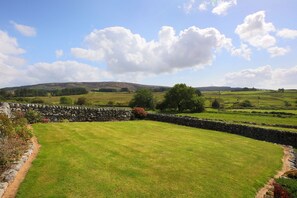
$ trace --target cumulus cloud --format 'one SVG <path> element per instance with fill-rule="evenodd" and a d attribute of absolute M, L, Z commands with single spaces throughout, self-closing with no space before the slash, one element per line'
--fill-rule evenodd
<path fill-rule="evenodd" d="M 13 21 L 11 21 L 11 23 L 17 31 L 21 33 L 23 35 L 28 37 L 32 37 L 36 36 L 37 32 L 36 34 L 36 29 L 33 27 L 25 25 L 19 24 Z"/>
<path fill-rule="evenodd" d="M 288 88 L 296 88 L 297 86 L 297 78 L 296 80 L 297 72 L 297 66 L 285 69 L 281 68 L 279 68 L 273 69 L 271 66 L 267 65 L 268 66 L 264 66 L 252 69 L 247 69 L 236 72 L 227 73 L 225 76 L 225 83 L 226 85 L 246 87 L 270 88 L 279 88 L 283 87 Z"/>
<path fill-rule="evenodd" d="M 31 83 L 54 82 L 75 82 L 80 81 L 78 82 L 85 81 L 89 82 L 92 81 L 101 81 L 107 78 L 111 77 L 109 73 L 96 67 L 74 61 L 58 61 L 50 63 L 43 62 L 34 64 L 30 66 L 26 70 L 26 75 L 31 77 Z"/>
<path fill-rule="evenodd" d="M 212 13 L 216 15 L 226 15 L 228 10 L 232 7 L 237 5 L 237 0 L 205 0 L 201 1 L 191 0 L 187 0 L 181 7 L 184 11 L 187 15 L 188 14 L 193 11 L 197 10 L 201 11 L 205 11 L 208 10 L 208 7 L 212 7 Z"/>
<path fill-rule="evenodd" d="M 241 43 L 240 48 L 232 48 L 231 53 L 232 55 L 237 56 L 241 56 L 247 60 L 250 60 L 251 58 L 252 51 L 251 50 L 246 44 L 242 44 Z"/>
<path fill-rule="evenodd" d="M 159 37 L 157 41 L 147 41 L 138 34 L 134 34 L 130 30 L 123 27 L 111 27 L 99 30 L 95 30 L 85 37 L 84 42 L 84 48 L 72 48 L 71 51 L 74 56 L 94 61 L 105 61 L 109 69 L 116 73 L 143 72 L 147 72 L 156 74 L 164 72 L 170 72 L 185 68 L 201 68 L 212 63 L 214 56 L 214 51 L 218 50 L 222 48 L 231 49 L 232 47 L 232 43 L 231 39 L 227 38 L 216 29 L 214 28 L 209 28 L 201 29 L 194 26 L 186 29 L 177 34 L 173 28 L 168 26 L 163 26 L 159 32 Z"/>
<path fill-rule="evenodd" d="M 59 58 L 64 55 L 64 51 L 60 49 L 58 50 L 56 50 L 55 53 L 56 57 Z"/>
<path fill-rule="evenodd" d="M 16 38 L 14 38 L 10 36 L 5 32 L 0 30 L 0 44 L 1 42 L 0 49 L 0 82 L 1 86 L 5 86 L 10 84 L 11 81 L 15 80 L 19 82 L 22 79 L 24 79 L 20 70 L 20 65 L 21 67 L 24 63 L 25 65 L 25 61 L 21 56 L 24 52 L 25 54 L 25 50 L 19 47 Z"/>
<path fill-rule="evenodd" d="M 237 5 L 237 0 L 219 0 L 218 2 L 217 0 L 217 5 L 212 9 L 212 13 L 218 15 L 225 15 L 227 14 L 227 10 L 233 6 Z"/>
<path fill-rule="evenodd" d="M 265 11 L 260 11 L 247 16 L 246 16 L 243 23 L 237 26 L 235 33 L 239 35 L 240 39 L 246 42 L 255 47 L 262 48 L 268 48 L 275 45 L 276 43 L 276 39 L 269 33 L 275 31 L 275 26 L 271 23 L 267 23 L 265 20 Z"/>
<path fill-rule="evenodd" d="M 297 30 L 293 30 L 285 28 L 281 30 L 280 30 L 277 32 L 277 36 L 284 38 L 291 39 L 293 39 L 297 38 Z"/>
<path fill-rule="evenodd" d="M 271 47 L 266 50 L 270 53 L 270 55 L 271 57 L 282 56 L 289 52 L 291 50 L 288 48 L 284 48 L 278 47 L 274 46 L 276 47 Z"/>

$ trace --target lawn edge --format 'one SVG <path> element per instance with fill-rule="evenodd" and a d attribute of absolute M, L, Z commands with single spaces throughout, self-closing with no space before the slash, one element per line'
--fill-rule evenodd
<path fill-rule="evenodd" d="M 29 170 L 32 165 L 32 163 L 36 158 L 38 154 L 39 150 L 41 146 L 38 142 L 37 138 L 36 137 L 32 137 L 31 139 L 33 146 L 33 150 L 31 154 L 28 158 L 28 159 L 22 166 L 11 183 L 9 183 L 2 197 L 3 198 L 7 198 L 16 197 L 16 195 L 21 184 L 25 178 Z"/>

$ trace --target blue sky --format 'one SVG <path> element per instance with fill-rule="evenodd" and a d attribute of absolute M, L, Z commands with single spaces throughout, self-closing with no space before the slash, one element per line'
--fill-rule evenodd
<path fill-rule="evenodd" d="M 192 86 L 208 86 L 213 85 L 220 86 L 270 88 L 297 88 L 297 64 L 296 60 L 297 40 L 297 12 L 294 10 L 297 6 L 296 0 L 252 0 L 248 1 L 238 0 L 174 0 L 168 1 L 162 0 L 140 1 L 135 0 L 123 1 L 69 0 L 57 1 L 33 0 L 29 1 L 11 0 L 1 2 L 0 13 L 0 87 L 4 87 L 51 82 L 65 82 L 78 81 L 82 82 L 101 81 L 120 81 L 172 86 L 176 83 L 185 83 Z"/>

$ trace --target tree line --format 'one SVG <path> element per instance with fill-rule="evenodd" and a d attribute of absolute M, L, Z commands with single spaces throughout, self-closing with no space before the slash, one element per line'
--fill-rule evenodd
<path fill-rule="evenodd" d="M 8 91 L 4 90 L 0 90 L 0 95 L 2 98 L 21 97 L 27 97 L 46 96 L 57 96 L 76 95 L 86 94 L 89 92 L 85 89 L 87 88 L 71 88 L 57 89 L 51 90 L 39 89 L 35 89 L 21 88 L 23 89 L 18 89 L 13 92 Z"/>

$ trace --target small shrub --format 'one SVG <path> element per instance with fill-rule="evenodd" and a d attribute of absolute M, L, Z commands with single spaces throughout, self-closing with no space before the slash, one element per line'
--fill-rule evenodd
<path fill-rule="evenodd" d="M 42 117 L 40 113 L 37 111 L 35 111 L 31 109 L 30 110 L 26 112 L 25 117 L 28 121 L 30 124 L 36 123 L 41 121 Z"/>
<path fill-rule="evenodd" d="M 287 191 L 287 190 L 283 188 L 280 184 L 276 183 L 273 184 L 274 188 L 274 198 L 291 198 L 291 197 Z"/>
<path fill-rule="evenodd" d="M 15 134 L 15 132 L 12 121 L 7 117 L 8 116 L 4 114 L 0 114 L 0 138 L 2 137 L 11 136 Z"/>
<path fill-rule="evenodd" d="M 60 104 L 68 105 L 72 105 L 73 103 L 73 102 L 72 98 L 68 97 L 60 97 Z"/>
<path fill-rule="evenodd" d="M 83 97 L 79 97 L 77 101 L 76 102 L 77 105 L 86 105 L 87 103 L 87 98 Z"/>
<path fill-rule="evenodd" d="M 252 103 L 248 100 L 244 100 L 244 101 L 239 103 L 239 106 L 242 107 L 246 108 L 247 107 L 253 107 Z"/>
<path fill-rule="evenodd" d="M 21 156 L 27 148 L 28 142 L 23 140 L 23 139 L 16 137 L 7 137 L 9 138 L 0 139 L 0 172 L 11 166 L 11 164 Z"/>
<path fill-rule="evenodd" d="M 50 119 L 48 118 L 42 118 L 41 121 L 43 123 L 49 123 L 50 121 Z"/>
<path fill-rule="evenodd" d="M 114 106 L 114 102 L 113 101 L 109 101 L 107 104 L 107 106 L 112 107 Z"/>
<path fill-rule="evenodd" d="M 147 115 L 147 112 L 143 109 L 145 108 L 138 107 L 136 107 L 132 109 L 132 112 L 135 117 L 136 118 L 140 119 L 144 119 Z"/>
<path fill-rule="evenodd" d="M 296 179 L 278 178 L 277 180 L 276 178 L 276 183 L 274 184 L 275 190 L 274 188 L 275 197 L 284 198 L 297 198 L 297 181 Z"/>
<path fill-rule="evenodd" d="M 220 103 L 216 98 L 212 103 L 212 108 L 217 109 L 221 108 L 220 107 Z"/>

